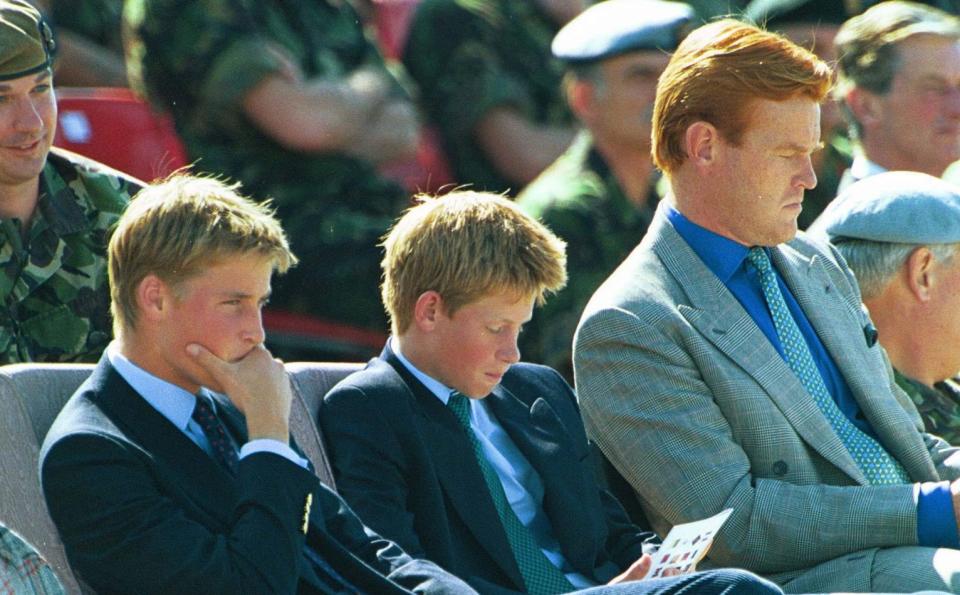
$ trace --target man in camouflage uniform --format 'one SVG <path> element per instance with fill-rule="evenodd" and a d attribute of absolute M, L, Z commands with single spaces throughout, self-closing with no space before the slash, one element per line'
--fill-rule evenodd
<path fill-rule="evenodd" d="M 514 193 L 529 182 L 564 151 L 573 138 L 570 115 L 559 90 L 564 66 L 550 54 L 550 42 L 560 27 L 583 8 L 586 0 L 424 0 L 417 8 L 402 59 L 420 88 L 422 105 L 431 121 L 439 130 L 456 181 L 480 190 Z"/>
<path fill-rule="evenodd" d="M 877 328 L 864 329 L 868 342 L 879 339 L 895 369 L 896 382 L 915 402 L 927 431 L 960 446 L 960 387 L 955 380 L 960 365 L 960 273 L 960 187 L 919 172 L 887 172 L 874 175 L 851 185 L 837 197 L 811 227 L 810 232 L 832 241 L 855 273 L 866 305 Z"/>
<path fill-rule="evenodd" d="M 96 361 L 110 339 L 111 328 L 105 254 L 107 233 L 141 183 L 78 156 L 50 149 L 56 126 L 56 106 L 50 69 L 53 44 L 50 31 L 36 10 L 22 0 L 1 0 L 0 9 L 0 223 L 0 364 L 33 361 Z"/>
<path fill-rule="evenodd" d="M 408 200 L 402 188 L 377 174 L 375 164 L 410 155 L 416 148 L 418 129 L 415 111 L 397 77 L 389 71 L 376 47 L 366 38 L 350 2 L 333 0 L 294 2 L 279 0 L 130 0 L 124 8 L 130 83 L 159 107 L 170 110 L 196 169 L 224 175 L 242 182 L 248 194 L 273 200 L 301 264 L 278 282 L 272 301 L 277 306 L 384 330 L 386 325 L 378 294 L 380 251 L 376 243 Z"/>
<path fill-rule="evenodd" d="M 586 129 L 579 134 L 572 146 L 517 197 L 521 207 L 542 221 L 568 243 L 568 285 L 535 314 L 521 338 L 521 350 L 526 360 L 547 364 L 572 379 L 571 344 L 580 313 L 595 290 L 642 238 L 659 200 L 655 187 L 657 178 L 650 156 L 650 125 L 657 78 L 670 57 L 666 52 L 676 48 L 694 14 L 686 4 L 656 0 L 609 0 L 589 8 L 561 29 L 553 43 L 553 53 L 568 64 L 566 86 L 568 105 Z"/>

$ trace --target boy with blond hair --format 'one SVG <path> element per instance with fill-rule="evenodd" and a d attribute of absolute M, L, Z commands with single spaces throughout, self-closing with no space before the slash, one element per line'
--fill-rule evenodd
<path fill-rule="evenodd" d="M 424 197 L 397 222 L 386 238 L 382 295 L 394 332 L 379 358 L 335 387 L 326 397 L 321 418 L 340 492 L 370 526 L 411 552 L 434 561 L 483 592 L 566 593 L 588 588 L 591 593 L 674 593 L 690 587 L 700 593 L 777 593 L 773 586 L 741 571 L 720 571 L 638 582 L 646 575 L 657 538 L 630 523 L 619 503 L 595 484 L 584 430 L 570 386 L 551 368 L 520 363 L 516 337 L 546 294 L 564 286 L 565 244 L 503 196 L 461 190 L 439 198 Z"/>
<path fill-rule="evenodd" d="M 177 176 L 139 193 L 121 219 L 109 245 L 109 267 L 116 337 L 93 373 L 64 407 L 47 436 L 41 452 L 42 483 L 50 512 L 59 530 L 73 568 L 98 592 L 123 593 L 475 593 L 468 586 L 424 560 L 412 560 L 397 547 L 368 530 L 333 492 L 322 485 L 290 441 L 289 422 L 292 394 L 284 366 L 264 348 L 261 309 L 270 294 L 270 277 L 297 262 L 279 224 L 268 209 L 239 195 L 237 188 L 212 179 Z"/>

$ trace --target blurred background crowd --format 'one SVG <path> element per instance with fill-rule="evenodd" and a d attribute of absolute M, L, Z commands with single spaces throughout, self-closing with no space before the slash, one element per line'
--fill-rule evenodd
<path fill-rule="evenodd" d="M 58 144 L 121 168 L 137 133 L 119 130 L 110 113 L 103 119 L 69 106 L 71 98 L 118 97 L 148 105 L 155 122 L 169 126 L 168 144 L 154 142 L 134 174 L 148 181 L 183 164 L 241 182 L 249 195 L 273 202 L 302 263 L 277 281 L 267 322 L 273 337 L 308 337 L 272 347 L 283 356 L 357 359 L 377 353 L 387 327 L 378 292 L 381 236 L 419 190 L 435 192 L 462 186 L 507 194 L 568 242 L 570 283 L 530 322 L 521 343 L 524 360 L 550 364 L 570 376 L 570 343 L 580 313 L 595 288 L 638 243 L 665 188 L 649 157 L 650 118 L 657 78 L 680 39 L 693 27 L 722 15 L 735 15 L 777 31 L 837 65 L 839 50 L 859 56 L 862 35 L 836 36 L 844 23 L 878 3 L 870 0 L 697 0 L 672 3 L 637 1 L 636 10 L 649 13 L 649 29 L 626 37 L 611 27 L 607 48 L 598 50 L 555 34 L 592 2 L 581 0 L 35 0 L 51 24 L 56 42 L 55 80 L 61 103 Z M 959 158 L 956 127 L 960 117 L 960 67 L 953 52 L 943 61 L 932 47 L 912 48 L 892 63 L 876 88 L 855 79 L 861 65 L 851 61 L 849 79 L 822 108 L 822 150 L 815 155 L 819 185 L 806 193 L 800 227 L 808 226 L 847 180 L 866 168 L 911 169 L 952 178 L 947 165 Z M 885 164 L 876 156 L 854 164 L 864 137 L 900 153 Z M 957 0 L 931 0 L 922 4 L 952 16 L 960 7 Z M 927 137 L 923 127 L 946 127 L 954 142 L 943 143 Z M 861 90 L 887 100 L 883 117 L 877 117 Z M 939 71 L 923 79 L 923 67 Z"/>

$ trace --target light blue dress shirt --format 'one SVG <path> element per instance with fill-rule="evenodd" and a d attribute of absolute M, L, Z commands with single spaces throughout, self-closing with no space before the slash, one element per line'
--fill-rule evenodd
<path fill-rule="evenodd" d="M 551 524 L 543 509 L 544 486 L 536 471 L 529 463 L 497 420 L 485 399 L 468 398 L 470 409 L 470 425 L 481 445 L 485 456 L 498 475 L 511 507 L 521 522 L 530 530 L 546 557 L 565 574 L 566 578 L 578 589 L 596 586 L 595 582 L 573 570 L 562 554 L 559 543 L 554 537 Z M 396 341 L 391 338 L 391 348 L 403 365 L 434 395 L 446 405 L 453 390 L 422 372 L 403 356 Z"/>
<path fill-rule="evenodd" d="M 850 167 L 850 172 L 854 179 L 859 180 L 887 171 L 885 168 L 871 161 L 861 152 L 857 152 Z"/>
<path fill-rule="evenodd" d="M 202 429 L 192 417 L 196 401 L 196 396 L 181 388 L 157 377 L 137 366 L 122 354 L 115 340 L 107 347 L 107 356 L 111 364 L 121 377 L 149 404 L 210 456 L 214 456 L 212 448 Z M 239 459 L 260 452 L 269 452 L 283 457 L 305 469 L 308 468 L 308 462 L 297 454 L 289 445 L 273 439 L 257 439 L 245 443 L 239 450 Z M 216 408 L 216 401 L 211 403 Z M 231 442 L 235 439 L 230 435 Z"/>
<path fill-rule="evenodd" d="M 763 294 L 758 272 L 746 261 L 749 247 L 719 235 L 692 222 L 672 207 L 668 207 L 667 217 L 678 233 L 705 264 L 738 300 L 782 357 L 784 352 Z M 877 437 L 872 427 L 863 415 L 847 383 L 833 359 L 821 341 L 787 285 L 774 266 L 777 281 L 788 307 L 804 337 L 827 387 L 841 411 L 861 430 L 873 437 Z M 920 485 L 917 491 L 917 531 L 919 545 L 933 547 L 956 547 L 960 546 L 948 482 L 928 482 Z"/>

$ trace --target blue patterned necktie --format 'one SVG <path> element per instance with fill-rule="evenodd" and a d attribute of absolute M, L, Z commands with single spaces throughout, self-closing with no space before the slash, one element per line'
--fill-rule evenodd
<path fill-rule="evenodd" d="M 214 457 L 220 464 L 232 474 L 236 475 L 238 464 L 238 456 L 233 443 L 227 434 L 224 425 L 217 417 L 208 396 L 201 389 L 196 396 L 196 404 L 192 416 L 204 433 L 213 451 Z"/>
<path fill-rule="evenodd" d="M 467 397 L 455 391 L 450 396 L 448 405 L 465 430 L 498 515 L 503 526 L 510 546 L 526 586 L 526 591 L 532 595 L 548 595 L 572 592 L 574 588 L 564 575 L 543 553 L 529 529 L 519 520 L 509 503 L 502 485 L 496 472 L 485 456 L 481 444 L 475 435 L 470 425 L 469 414 L 469 403 Z"/>
<path fill-rule="evenodd" d="M 821 374 L 815 363 L 808 346 L 786 304 L 767 254 L 760 246 L 749 249 L 748 259 L 760 274 L 762 289 L 788 364 L 806 389 L 813 397 L 815 402 L 870 483 L 874 485 L 910 483 L 910 478 L 901 465 L 874 439 L 862 431 L 843 414 L 827 389 Z"/>

